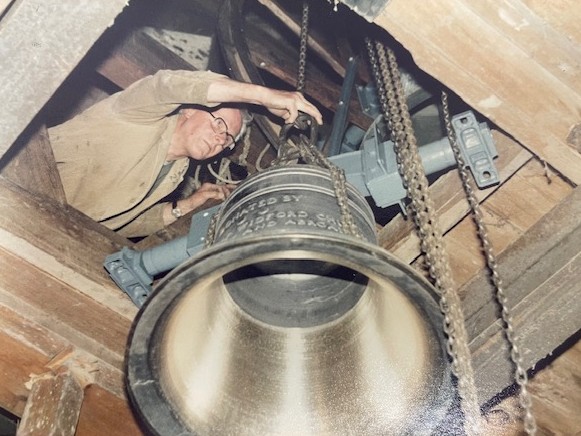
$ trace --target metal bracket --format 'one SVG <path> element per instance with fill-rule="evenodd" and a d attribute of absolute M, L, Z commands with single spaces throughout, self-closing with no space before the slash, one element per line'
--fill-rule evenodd
<path fill-rule="evenodd" d="M 347 181 L 355 186 L 363 195 L 372 197 L 378 207 L 387 207 L 398 203 L 405 214 L 404 201 L 407 195 L 397 167 L 394 145 L 391 141 L 381 141 L 381 131 L 382 116 L 379 116 L 369 130 L 364 139 L 360 150 L 331 157 L 330 160 L 345 171 Z M 475 116 L 470 110 L 452 117 L 452 123 L 465 164 L 471 171 L 479 188 L 485 188 L 499 182 L 499 177 L 493 161 L 497 153 L 491 133 L 486 123 L 478 123 Z M 456 160 L 447 137 L 420 147 L 419 152 L 426 174 L 433 174 L 456 165 Z"/>
<path fill-rule="evenodd" d="M 218 212 L 220 204 L 193 215 L 188 236 L 180 237 L 144 251 L 138 251 L 125 247 L 121 250 L 106 257 L 104 264 L 105 268 L 118 287 L 124 291 L 138 307 L 141 307 L 151 293 L 153 280 L 156 275 L 171 270 L 203 249 L 208 228 L 213 215 Z"/>
<path fill-rule="evenodd" d="M 499 176 L 492 160 L 498 156 L 491 133 L 486 123 L 478 123 L 473 112 L 468 111 L 457 115 L 452 118 L 452 123 L 461 153 L 467 167 L 469 167 L 479 188 L 484 188 L 499 183 Z"/>
<path fill-rule="evenodd" d="M 153 277 L 147 273 L 142 262 L 142 253 L 132 250 L 127 247 L 123 247 L 121 251 L 111 254 L 105 259 L 104 266 L 107 271 L 118 287 L 124 291 L 129 296 L 136 306 L 141 307 L 151 292 L 151 285 L 153 282 Z"/>

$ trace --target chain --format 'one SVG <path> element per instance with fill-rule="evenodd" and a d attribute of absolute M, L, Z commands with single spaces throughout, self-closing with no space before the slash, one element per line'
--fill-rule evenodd
<path fill-rule="evenodd" d="M 461 303 L 452 279 L 448 260 L 434 205 L 428 190 L 428 182 L 421 161 L 401 81 L 399 70 L 393 50 L 386 50 L 380 42 L 375 42 L 375 48 L 370 40 L 365 40 L 373 74 L 377 83 L 379 98 L 394 144 L 400 172 L 409 197 L 411 201 L 410 208 L 420 239 L 421 249 L 425 256 L 430 275 L 439 293 L 441 310 L 444 316 L 443 329 L 447 335 L 447 350 L 452 360 L 452 371 L 458 380 L 458 390 L 461 400 L 461 405 L 465 420 L 465 430 L 468 435 L 478 434 L 480 426 L 480 415 L 477 398 L 473 371 Z"/>
<path fill-rule="evenodd" d="M 308 32 L 309 10 L 309 5 L 307 1 L 304 1 L 303 4 L 300 37 L 299 62 L 298 76 L 297 91 L 302 92 L 304 91 L 305 84 L 306 56 L 307 46 Z"/>
<path fill-rule="evenodd" d="M 335 165 L 321 153 L 316 146 L 316 132 L 314 122 L 309 116 L 309 121 L 300 120 L 294 124 L 304 130 L 310 126 L 312 131 L 310 141 L 302 134 L 297 144 L 286 139 L 287 129 L 283 127 L 279 140 L 278 157 L 272 162 L 272 166 L 288 164 L 295 161 L 300 157 L 304 162 L 324 168 L 329 171 L 333 187 L 341 215 L 340 220 L 341 229 L 345 234 L 349 234 L 362 239 L 360 231 L 354 220 L 349 208 L 345 174 L 343 170 Z M 297 92 L 303 92 L 305 85 L 306 55 L 307 48 L 309 13 L 309 3 L 305 0 L 303 4 L 300 37 L 299 62 Z"/>
<path fill-rule="evenodd" d="M 504 332 L 510 348 L 510 356 L 515 368 L 515 379 L 520 388 L 519 399 L 520 404 L 524 411 L 524 428 L 527 434 L 532 435 L 536 434 L 537 426 L 532 411 L 532 401 L 527 388 L 528 380 L 527 374 L 523 367 L 522 358 L 514 331 L 511 312 L 507 304 L 508 300 L 504 292 L 502 282 L 498 270 L 498 264 L 484 221 L 480 205 L 474 193 L 466 168 L 466 164 L 459 148 L 456 136 L 451 124 L 447 93 L 442 91 L 442 102 L 444 121 L 450 143 L 456 159 L 463 187 L 472 212 L 472 216 L 477 228 L 477 232 L 484 252 L 487 266 L 491 274 L 492 283 L 495 289 L 495 295 L 501 309 L 501 317 L 504 323 Z"/>
<path fill-rule="evenodd" d="M 217 212 L 213 214 L 210 222 L 208 228 L 206 235 L 204 244 L 204 248 L 207 248 L 211 246 L 214 242 L 219 212 Z"/>
<path fill-rule="evenodd" d="M 339 168 L 323 155 L 321 151 L 315 146 L 316 133 L 312 133 L 310 140 L 301 134 L 298 143 L 289 141 L 285 138 L 290 128 L 287 127 L 282 129 L 279 145 L 279 156 L 272 162 L 272 166 L 285 165 L 295 162 L 300 157 L 305 163 L 318 166 L 329 171 L 335 195 L 340 211 L 340 224 L 342 231 L 346 234 L 350 234 L 361 239 L 364 238 L 354 220 L 348 205 L 348 197 L 345 174 L 343 169 Z M 307 127 L 300 122 L 307 119 L 311 126 L 314 121 L 307 115 L 300 115 L 298 122 L 300 128 Z"/>
<path fill-rule="evenodd" d="M 301 134 L 298 143 L 288 140 L 288 134 L 292 125 L 286 125 L 282 128 L 279 136 L 278 155 L 276 159 L 272 161 L 271 166 L 287 165 L 296 162 L 299 157 L 308 164 L 319 166 L 329 171 L 331 178 L 332 184 L 340 211 L 340 227 L 345 234 L 350 234 L 362 240 L 362 235 L 354 220 L 349 208 L 345 174 L 343 170 L 335 165 L 321 153 L 316 146 L 317 128 L 315 121 L 308 115 L 301 113 L 293 125 L 302 130 L 311 129 L 310 139 Z M 303 92 L 305 84 L 306 52 L 307 47 L 309 12 L 309 6 L 306 0 L 303 4 L 303 12 L 301 26 L 298 80 L 297 91 Z M 212 218 L 206 237 L 205 248 L 213 244 L 217 222 L 217 213 Z"/>

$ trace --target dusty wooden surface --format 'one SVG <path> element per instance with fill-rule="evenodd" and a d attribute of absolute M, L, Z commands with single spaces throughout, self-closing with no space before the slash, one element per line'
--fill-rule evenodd
<path fill-rule="evenodd" d="M 70 372 L 66 371 L 54 374 L 48 373 L 36 376 L 30 381 L 31 389 L 22 418 L 19 424 L 17 434 L 19 436 L 72 436 L 76 434 L 77 423 L 83 398 L 83 388 Z"/>
<path fill-rule="evenodd" d="M 79 418 L 76 435 L 79 436 L 135 436 L 148 434 L 141 427 L 126 400 L 120 398 L 111 394 L 108 390 L 104 389 L 98 385 L 91 385 L 85 389 L 84 395 L 84 399 Z"/>
<path fill-rule="evenodd" d="M 509 1 L 491 0 L 484 2 L 475 2 L 468 0 L 447 0 L 439 2 L 392 0 L 375 21 L 411 52 L 418 66 L 460 95 L 464 101 L 508 132 L 534 153 L 547 162 L 576 184 L 581 183 L 581 156 L 578 150 L 579 144 L 568 145 L 567 140 L 572 129 L 580 124 L 581 90 L 579 83 L 579 62 L 581 50 L 578 40 L 579 31 L 572 29 L 571 23 L 581 20 L 581 10 L 570 1 L 559 2 L 559 8 L 550 2 L 513 0 Z"/>
<path fill-rule="evenodd" d="M 32 125 L 27 135 L 15 144 L 11 150 L 0 163 L 0 174 L 29 192 L 46 196 L 53 199 L 62 204 L 66 204 L 66 199 L 45 126 L 36 126 Z"/>
<path fill-rule="evenodd" d="M 539 430 L 539 435 L 578 435 L 581 431 L 581 415 L 578 410 L 581 403 L 581 380 L 579 376 L 581 369 L 581 340 L 562 353 L 545 368 L 535 374 L 530 383 L 530 390 L 533 400 L 533 409 Z"/>
<path fill-rule="evenodd" d="M 469 208 L 458 173 L 455 169 L 443 175 L 437 181 L 431 185 L 430 190 L 439 219 L 442 232 L 447 232 L 461 221 L 468 214 Z M 412 220 L 399 214 L 380 230 L 378 236 L 380 245 L 394 254 L 404 262 L 410 263 L 420 255 L 419 240 L 415 232 Z M 493 131 L 493 136 L 500 156 L 494 162 L 499 174 L 501 184 L 506 182 L 524 165 L 531 159 L 531 154 L 507 136 L 497 131 Z M 476 189 L 475 194 L 480 201 L 490 197 L 499 189 L 500 184 L 483 190 Z"/>
<path fill-rule="evenodd" d="M 102 267 L 103 261 L 108 254 L 118 251 L 123 246 L 131 244 L 127 239 L 123 238 L 74 209 L 60 204 L 46 197 L 36 196 L 0 177 L 0 247 L 18 256 L 38 268 L 47 272 L 75 289 L 112 308 L 127 319 L 131 319 L 137 311 L 132 304 L 114 285 Z"/>
<path fill-rule="evenodd" d="M 23 0 L 16 2 L 2 21 L 0 28 L 0 79 L 3 103 L 0 107 L 0 157 L 6 152 L 51 96 L 107 27 L 111 25 L 116 17 L 126 4 L 126 0 L 115 0 L 104 4 L 86 0 L 76 1 L 49 0 L 40 3 L 32 0 Z"/>

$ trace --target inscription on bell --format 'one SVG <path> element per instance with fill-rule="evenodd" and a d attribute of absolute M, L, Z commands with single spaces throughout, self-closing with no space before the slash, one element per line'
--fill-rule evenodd
<path fill-rule="evenodd" d="M 271 229 L 276 230 L 299 228 L 303 231 L 313 227 L 319 231 L 324 230 L 336 233 L 340 232 L 340 225 L 337 217 L 324 213 L 297 207 L 301 205 L 303 195 L 277 193 L 256 201 L 252 201 L 237 209 L 235 214 L 227 219 L 225 223 L 220 227 L 219 238 L 223 240 L 246 235 Z"/>

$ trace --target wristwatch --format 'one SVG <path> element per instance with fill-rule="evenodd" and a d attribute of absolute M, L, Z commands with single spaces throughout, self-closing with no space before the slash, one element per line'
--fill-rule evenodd
<path fill-rule="evenodd" d="M 176 200 L 175 199 L 172 203 L 172 205 L 171 214 L 177 219 L 184 215 L 183 214 L 181 210 L 178 206 L 178 204 Z"/>

